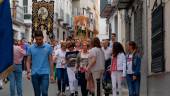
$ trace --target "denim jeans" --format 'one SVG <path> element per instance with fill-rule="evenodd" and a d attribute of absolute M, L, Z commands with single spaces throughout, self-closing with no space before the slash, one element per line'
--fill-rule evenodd
<path fill-rule="evenodd" d="M 15 64 L 14 66 L 15 70 L 16 71 L 14 71 L 10 74 L 8 78 L 9 78 L 10 84 L 10 96 L 15 96 L 15 85 L 16 87 L 18 96 L 23 96 L 22 91 L 22 64 Z"/>
<path fill-rule="evenodd" d="M 34 92 L 35 96 L 48 96 L 48 92 L 49 82 L 49 74 L 35 74 L 31 76 L 32 78 L 32 82 L 34 90 Z"/>
<path fill-rule="evenodd" d="M 111 82 L 111 75 L 109 71 L 106 71 L 110 68 L 108 68 L 111 64 L 111 59 L 107 60 L 105 60 L 105 70 L 104 74 L 103 79 L 106 83 L 107 84 L 110 80 Z"/>
<path fill-rule="evenodd" d="M 67 75 L 67 70 L 64 68 L 56 68 L 57 84 L 58 82 L 57 86 L 58 84 L 58 90 L 61 92 L 65 92 L 65 90 L 67 78 L 66 75 L 67 77 L 66 73 Z"/>
<path fill-rule="evenodd" d="M 129 94 L 129 96 L 139 96 L 140 92 L 140 75 L 139 77 L 138 75 L 136 80 L 133 80 L 133 75 L 132 74 L 128 74 L 126 77 L 128 86 Z"/>

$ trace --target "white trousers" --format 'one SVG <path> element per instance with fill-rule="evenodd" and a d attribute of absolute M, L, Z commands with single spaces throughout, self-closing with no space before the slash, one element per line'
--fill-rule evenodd
<path fill-rule="evenodd" d="M 124 74 L 120 71 L 115 71 L 111 72 L 112 86 L 112 92 L 113 96 L 122 96 L 122 89 L 121 85 L 122 79 L 122 74 Z M 117 93 L 118 91 L 118 95 Z"/>
<path fill-rule="evenodd" d="M 76 79 L 75 72 L 75 68 L 71 67 L 67 67 L 67 71 L 69 82 L 70 91 L 71 93 L 75 93 L 75 91 L 78 91 L 78 80 Z"/>

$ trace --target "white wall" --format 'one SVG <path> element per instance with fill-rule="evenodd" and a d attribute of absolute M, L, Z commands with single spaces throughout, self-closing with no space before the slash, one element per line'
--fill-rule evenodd
<path fill-rule="evenodd" d="M 99 32 L 98 36 L 100 40 L 105 39 L 109 39 L 109 34 L 107 34 L 106 29 L 106 19 L 104 18 L 100 18 L 99 23 Z"/>
<path fill-rule="evenodd" d="M 77 0 L 75 0 L 71 2 L 73 2 L 73 8 L 80 8 L 80 0 L 75 1 Z"/>
<path fill-rule="evenodd" d="M 166 65 L 165 68 L 167 72 L 170 72 L 170 63 L 169 65 L 170 59 L 170 43 L 169 45 L 170 37 L 170 31 L 169 33 L 170 29 L 170 18 L 169 20 L 170 14 L 170 10 L 169 12 L 170 6 L 170 1 L 166 0 L 164 0 L 168 2 L 165 4 L 165 12 L 164 10 L 165 14 L 164 17 L 165 15 L 165 20 L 164 18 L 165 22 L 165 57 L 166 63 L 165 61 Z"/>
<path fill-rule="evenodd" d="M 31 14 L 32 14 L 32 0 L 27 0 L 29 1 L 28 4 L 28 13 Z"/>
<path fill-rule="evenodd" d="M 101 18 L 100 16 L 99 23 L 99 32 L 98 36 L 100 40 L 105 39 L 109 39 L 109 34 L 105 34 L 107 33 L 107 28 L 106 30 L 107 27 L 106 22 L 106 18 Z M 99 13 L 100 11 L 100 1 L 99 3 Z M 92 2 L 92 1 L 91 0 L 91 2 Z"/>
<path fill-rule="evenodd" d="M 60 9 L 63 9 L 64 14 L 64 18 L 61 18 L 65 21 L 63 22 L 63 21 L 59 23 L 61 24 L 64 23 L 64 22 L 71 23 L 66 21 L 67 19 L 66 20 L 67 16 L 66 18 L 67 14 L 69 14 L 71 20 L 72 14 L 72 0 L 55 0 L 54 2 L 55 4 L 54 13 L 58 13 L 59 17 L 60 15 Z M 63 27 L 58 24 L 58 22 L 56 22 L 56 26 L 55 24 L 56 29 L 54 29 L 55 33 L 54 33 L 56 37 L 57 40 L 63 40 L 63 30 L 65 33 L 67 37 L 67 32 Z M 57 29 L 58 27 L 59 29 L 59 36 L 57 36 Z M 60 38 L 57 38 L 58 37 Z"/>
<path fill-rule="evenodd" d="M 13 28 L 14 32 L 17 32 L 14 34 L 14 38 L 18 40 L 21 40 L 23 38 L 22 33 L 24 36 L 25 37 L 26 36 L 25 31 L 25 26 L 23 24 L 19 25 L 15 25 L 13 22 Z"/>
<path fill-rule="evenodd" d="M 87 8 L 87 3 L 88 5 L 89 0 L 80 0 L 80 8 Z"/>
<path fill-rule="evenodd" d="M 125 27 L 125 22 L 124 18 L 125 12 L 124 10 L 121 10 L 115 13 L 114 14 L 110 19 L 109 22 L 110 22 L 112 26 L 111 25 L 112 29 L 112 33 L 116 33 L 117 35 L 117 41 L 122 43 L 124 46 L 126 41 L 125 40 L 126 33 L 124 32 L 126 32 Z M 116 21 L 116 16 L 117 18 L 117 24 Z"/>
<path fill-rule="evenodd" d="M 118 11 L 118 33 L 117 34 L 118 40 L 120 43 L 122 38 L 121 37 L 121 30 L 122 32 L 121 25 L 121 21 L 122 23 L 120 11 Z"/>
<path fill-rule="evenodd" d="M 31 14 L 32 16 L 32 0 L 28 0 L 28 13 L 26 14 Z M 30 19 L 26 19 L 25 18 L 24 23 L 28 24 L 32 24 L 32 20 Z"/>
<path fill-rule="evenodd" d="M 31 42 L 32 35 L 31 37 L 32 33 L 32 27 L 28 27 L 28 29 L 26 33 L 25 32 L 26 38 L 29 42 Z"/>
<path fill-rule="evenodd" d="M 99 34 L 106 34 L 107 33 L 106 30 L 106 19 L 104 18 L 100 18 L 100 19 L 99 23 L 100 21 L 99 26 L 100 26 L 99 31 L 100 29 Z"/>

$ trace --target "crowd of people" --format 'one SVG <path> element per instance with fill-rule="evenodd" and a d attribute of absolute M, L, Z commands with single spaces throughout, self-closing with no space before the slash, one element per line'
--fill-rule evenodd
<path fill-rule="evenodd" d="M 81 92 L 82 96 L 103 96 L 103 90 L 107 85 L 108 82 L 111 82 L 112 96 L 122 96 L 122 80 L 126 79 L 129 91 L 129 96 L 139 96 L 140 84 L 140 79 L 141 75 L 140 71 L 141 59 L 141 55 L 135 42 L 133 41 L 129 41 L 126 46 L 122 46 L 121 42 L 116 42 L 116 34 L 112 33 L 112 40 L 110 41 L 106 39 L 101 41 L 96 37 L 87 40 L 83 40 L 74 39 L 70 37 L 63 41 L 58 42 L 54 39 L 51 40 L 50 44 L 43 41 L 44 35 L 40 32 L 35 33 L 35 42 L 31 44 L 25 43 L 21 39 L 21 41 L 14 42 L 14 63 L 15 71 L 9 75 L 10 87 L 10 96 L 15 96 L 15 85 L 16 87 L 18 96 L 23 96 L 22 85 L 22 70 L 26 70 L 27 79 L 31 80 L 33 87 L 35 96 L 48 96 L 48 89 L 50 80 L 56 82 L 58 87 L 57 92 L 57 96 L 66 96 L 65 92 L 68 87 L 70 92 L 70 96 L 80 96 L 78 89 L 79 85 L 81 88 Z M 110 93 L 107 93 L 106 96 L 109 96 Z M 106 85 L 102 83 L 105 81 Z"/>

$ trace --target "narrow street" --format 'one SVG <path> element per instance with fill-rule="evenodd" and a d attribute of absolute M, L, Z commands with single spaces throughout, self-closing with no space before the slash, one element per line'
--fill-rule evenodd
<path fill-rule="evenodd" d="M 34 96 L 33 89 L 31 82 L 32 81 L 27 80 L 25 76 L 23 76 L 23 96 Z M 10 96 L 9 93 L 9 81 L 4 87 L 4 89 L 0 90 L 0 96 Z M 57 86 L 54 84 L 50 84 L 49 89 L 49 96 L 56 96 L 57 90 Z"/>
<path fill-rule="evenodd" d="M 0 0 L 0 96 L 17 96 L 17 89 L 14 95 L 14 90 L 13 90 L 17 81 L 19 94 L 22 90 L 23 96 L 34 96 L 34 92 L 34 88 L 38 90 L 35 94 L 44 94 L 50 96 L 57 96 L 58 92 L 62 96 L 86 96 L 92 96 L 89 92 L 103 96 L 169 96 L 170 86 L 170 43 L 168 43 L 170 40 L 170 0 Z M 48 89 L 48 74 L 51 74 L 50 79 L 53 80 L 53 69 L 58 82 L 50 83 Z M 12 81 L 2 85 L 3 79 L 13 72 L 10 81 Z M 63 94 L 62 91 L 66 85 L 70 85 Z M 31 77 L 33 83 L 26 78 L 26 74 Z M 101 84 L 104 84 L 101 95 Z M 22 80 L 22 89 L 21 86 L 21 78 Z M 81 87 L 83 91 L 81 94 Z"/>
<path fill-rule="evenodd" d="M 32 81 L 27 80 L 24 74 L 23 77 L 23 96 L 34 96 L 33 89 L 31 82 Z M 50 84 L 49 89 L 48 95 L 51 96 L 58 96 L 56 95 L 57 93 L 57 87 L 56 83 L 54 84 Z M 10 96 L 9 93 L 9 82 L 2 87 L 5 87 L 1 90 L 0 91 L 0 96 Z M 123 89 L 123 96 L 128 96 L 127 89 Z M 69 91 L 67 89 L 66 93 L 66 96 L 69 96 Z M 79 96 L 81 96 L 80 87 L 79 88 Z M 111 94 L 110 96 L 112 96 Z"/>

